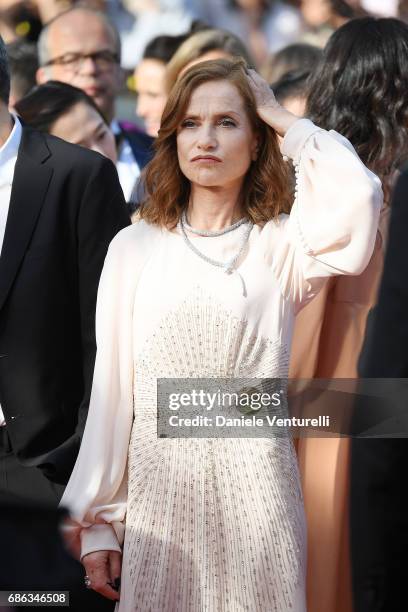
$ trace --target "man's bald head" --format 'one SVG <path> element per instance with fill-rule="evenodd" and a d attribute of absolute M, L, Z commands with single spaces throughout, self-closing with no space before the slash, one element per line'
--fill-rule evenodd
<path fill-rule="evenodd" d="M 121 53 L 121 43 L 119 34 L 116 28 L 107 17 L 104 13 L 85 7 L 75 7 L 62 12 L 44 26 L 40 34 L 38 42 L 38 53 L 40 66 L 43 66 L 52 59 L 50 44 L 52 48 L 52 39 L 49 43 L 49 34 L 53 31 L 58 32 L 60 28 L 70 28 L 78 26 L 82 29 L 87 29 L 87 20 L 98 20 L 111 38 L 115 52 L 120 59 Z"/>
<path fill-rule="evenodd" d="M 37 74 L 37 82 L 42 83 L 52 79 L 63 81 L 80 88 L 90 95 L 105 114 L 110 121 L 113 117 L 114 111 L 114 101 L 120 85 L 120 39 L 117 31 L 107 18 L 105 14 L 85 7 L 76 7 L 60 14 L 45 26 L 39 40 L 39 59 L 40 67 Z"/>

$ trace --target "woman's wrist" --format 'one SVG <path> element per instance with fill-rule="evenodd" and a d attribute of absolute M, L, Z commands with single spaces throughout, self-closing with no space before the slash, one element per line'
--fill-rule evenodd
<path fill-rule="evenodd" d="M 284 137 L 293 124 L 301 118 L 288 111 L 284 108 L 280 106 L 274 107 L 270 106 L 258 107 L 258 113 L 261 118 L 276 131 L 279 136 Z"/>
<path fill-rule="evenodd" d="M 119 543 L 114 529 L 112 525 L 107 523 L 101 524 L 94 524 L 86 528 L 82 528 L 80 533 L 81 545 L 81 559 L 88 554 L 102 550 L 108 550 L 121 552 L 121 547 Z"/>

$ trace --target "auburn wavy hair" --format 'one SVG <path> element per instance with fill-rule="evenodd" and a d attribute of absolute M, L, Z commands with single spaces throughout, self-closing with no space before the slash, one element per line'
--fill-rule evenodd
<path fill-rule="evenodd" d="M 283 161 L 276 132 L 257 116 L 255 98 L 246 75 L 246 63 L 242 60 L 220 60 L 202 62 L 192 67 L 178 80 L 171 92 L 162 116 L 161 127 L 155 145 L 155 155 L 144 171 L 145 199 L 140 208 L 140 217 L 149 223 L 172 229 L 177 225 L 182 212 L 188 205 L 190 194 L 190 182 L 183 174 L 179 166 L 177 151 L 177 130 L 184 119 L 193 91 L 203 83 L 214 82 L 225 80 L 233 84 L 241 95 L 250 122 L 259 139 L 257 160 L 252 162 L 244 180 L 242 196 L 243 206 L 246 215 L 254 224 L 263 225 L 283 212 L 290 212 L 292 200 L 292 182 L 288 164 Z"/>

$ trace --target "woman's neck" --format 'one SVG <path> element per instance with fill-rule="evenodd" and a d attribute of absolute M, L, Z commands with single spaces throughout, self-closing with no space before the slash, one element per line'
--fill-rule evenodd
<path fill-rule="evenodd" d="M 241 204 L 240 193 L 240 188 L 234 187 L 219 187 L 206 188 L 199 186 L 193 185 L 187 210 L 187 217 L 189 223 L 194 229 L 215 231 L 220 230 L 233 224 L 244 216 Z"/>

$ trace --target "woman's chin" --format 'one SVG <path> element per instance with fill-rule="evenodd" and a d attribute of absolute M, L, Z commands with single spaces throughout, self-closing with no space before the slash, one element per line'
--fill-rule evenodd
<path fill-rule="evenodd" d="M 204 170 L 199 173 L 192 174 L 188 177 L 191 183 L 198 186 L 203 187 L 223 187 L 226 183 L 225 176 L 222 176 L 222 173 L 211 171 Z"/>

